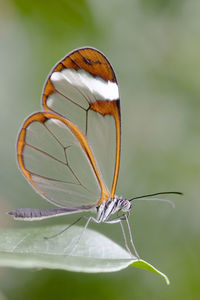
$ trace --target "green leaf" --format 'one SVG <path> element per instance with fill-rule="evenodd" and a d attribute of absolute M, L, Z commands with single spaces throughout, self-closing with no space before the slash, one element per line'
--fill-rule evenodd
<path fill-rule="evenodd" d="M 53 226 L 37 228 L 17 229 L 12 229 L 0 230 L 0 266 L 6 267 L 25 268 L 39 268 L 60 269 L 72 271 L 96 273 L 101 272 L 112 272 L 122 270 L 130 265 L 157 273 L 163 277 L 168 285 L 169 283 L 168 278 L 154 267 L 143 260 L 138 260 L 135 256 L 131 257 L 125 249 L 103 235 L 95 231 L 88 229 L 85 232 L 78 245 L 76 244 L 82 231 L 82 227 L 74 226 L 65 232 L 52 239 L 46 239 L 44 238 L 58 233 L 63 230 L 63 226 L 59 225 L 60 226 Z M 75 244 L 77 247 L 72 253 L 71 252 Z"/>

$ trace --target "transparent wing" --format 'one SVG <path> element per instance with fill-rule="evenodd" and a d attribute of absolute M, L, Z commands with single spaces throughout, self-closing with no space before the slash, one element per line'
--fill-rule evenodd
<path fill-rule="evenodd" d="M 54 113 L 40 112 L 30 116 L 25 121 L 19 134 L 17 146 L 18 162 L 21 169 L 26 178 L 39 193 L 45 198 L 58 206 L 74 208 L 76 207 L 88 209 L 92 205 L 96 205 L 98 200 L 103 199 L 108 197 L 108 191 L 103 181 L 91 149 L 86 139 L 77 126 L 68 120 Z"/>
<path fill-rule="evenodd" d="M 103 54 L 97 50 L 92 48 L 82 48 L 74 51 L 61 60 L 53 69 L 48 77 L 44 87 L 42 98 L 42 105 L 45 110 L 55 112 L 70 120 L 79 127 L 81 131 L 85 134 L 92 149 L 102 175 L 110 193 L 110 197 L 114 196 L 118 177 L 120 157 L 120 140 L 121 136 L 119 91 L 117 81 L 113 70 L 110 64 Z"/>

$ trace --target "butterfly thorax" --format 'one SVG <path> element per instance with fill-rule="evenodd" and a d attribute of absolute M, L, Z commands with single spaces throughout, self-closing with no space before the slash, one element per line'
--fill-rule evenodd
<path fill-rule="evenodd" d="M 113 198 L 111 198 L 106 201 L 103 202 L 98 206 L 97 211 L 98 212 L 97 219 L 100 222 L 106 222 L 109 220 L 110 216 L 120 211 L 121 211 L 124 213 L 129 212 L 131 208 L 131 202 L 128 200 L 121 197 L 116 196 Z"/>

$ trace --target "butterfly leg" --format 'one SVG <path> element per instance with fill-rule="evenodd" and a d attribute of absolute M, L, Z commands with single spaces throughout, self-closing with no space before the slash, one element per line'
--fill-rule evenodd
<path fill-rule="evenodd" d="M 127 214 L 124 214 L 125 219 L 127 224 L 129 235 L 131 245 L 135 254 L 135 255 L 138 259 L 139 261 L 140 258 L 135 246 L 133 241 L 132 234 L 130 226 L 128 219 L 128 218 Z"/>
<path fill-rule="evenodd" d="M 72 223 L 66 227 L 61 231 L 60 231 L 57 233 L 53 235 L 49 236 L 44 236 L 44 239 L 48 239 L 46 240 L 54 238 L 58 236 L 66 231 L 71 227 L 77 223 L 83 218 L 81 217 L 80 217 Z"/>
<path fill-rule="evenodd" d="M 73 254 L 77 247 L 80 242 L 80 241 L 88 226 L 91 221 L 94 221 L 96 223 L 100 223 L 100 221 L 99 221 L 93 217 L 91 215 L 87 220 L 87 221 L 80 234 L 78 239 L 74 245 L 73 246 L 69 254 L 67 254 L 65 255 L 71 256 Z"/>
<path fill-rule="evenodd" d="M 131 257 L 132 255 L 132 254 L 129 247 L 128 246 L 127 240 L 124 228 L 122 222 L 121 218 L 119 221 L 122 232 L 123 237 L 125 246 L 130 255 Z"/>
<path fill-rule="evenodd" d="M 113 224 L 116 223 L 120 223 L 121 228 L 123 236 L 125 246 L 127 250 L 131 256 L 133 255 L 128 246 L 128 244 L 124 228 L 122 221 L 122 220 L 126 220 L 126 222 L 128 229 L 130 242 L 135 255 L 139 260 L 140 258 L 136 249 L 133 241 L 132 234 L 127 214 L 123 214 L 111 220 L 104 222 L 107 223 Z"/>
<path fill-rule="evenodd" d="M 121 215 L 116 217 L 116 218 L 106 221 L 105 223 L 113 224 L 118 223 L 120 223 L 120 226 L 121 228 L 124 241 L 125 247 L 129 253 L 131 257 L 132 256 L 133 256 L 129 247 L 128 246 L 127 240 L 125 232 L 122 221 L 123 220 L 125 219 L 125 214 Z"/>

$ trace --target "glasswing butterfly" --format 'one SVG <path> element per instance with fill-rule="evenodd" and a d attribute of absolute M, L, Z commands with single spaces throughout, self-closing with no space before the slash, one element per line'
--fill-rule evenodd
<path fill-rule="evenodd" d="M 25 177 L 34 189 L 45 199 L 58 207 L 54 209 L 36 209 L 24 208 L 13 210 L 8 213 L 18 220 L 39 220 L 62 215 L 88 211 L 96 211 L 97 215 L 88 217 L 83 233 L 90 221 L 109 223 L 120 223 L 127 250 L 131 253 L 129 249 L 122 221 L 125 220 L 128 227 L 130 242 L 135 254 L 139 258 L 138 254 L 134 246 L 128 219 L 132 200 L 167 193 L 165 192 L 152 194 L 133 198 L 129 200 L 116 196 L 115 193 L 118 177 L 120 161 L 121 137 L 121 120 L 119 90 L 117 80 L 112 67 L 106 57 L 99 51 L 90 47 L 85 47 L 74 50 L 57 63 L 48 76 L 42 92 L 42 111 L 30 115 L 24 122 L 18 136 L 17 145 L 17 158 L 19 167 Z"/>

